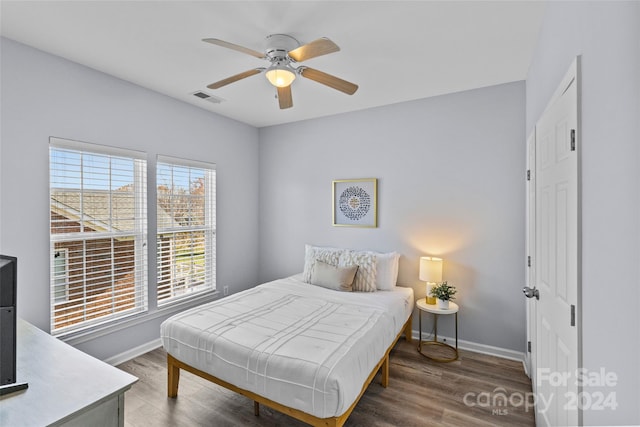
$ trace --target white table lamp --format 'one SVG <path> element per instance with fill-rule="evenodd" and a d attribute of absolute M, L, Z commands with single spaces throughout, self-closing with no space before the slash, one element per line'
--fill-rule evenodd
<path fill-rule="evenodd" d="M 426 300 L 427 304 L 436 304 L 436 298 L 431 295 L 431 289 L 438 283 L 442 281 L 442 267 L 443 261 L 441 258 L 431 257 L 420 257 L 419 280 L 427 282 L 426 289 Z"/>

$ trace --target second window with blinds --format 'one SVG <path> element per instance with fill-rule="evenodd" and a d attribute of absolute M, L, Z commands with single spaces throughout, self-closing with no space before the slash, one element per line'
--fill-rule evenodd
<path fill-rule="evenodd" d="M 216 175 L 215 164 L 206 163 L 163 156 L 157 156 L 157 294 L 158 307 L 201 293 L 215 290 L 216 276 L 216 203 L 215 199 Z"/>

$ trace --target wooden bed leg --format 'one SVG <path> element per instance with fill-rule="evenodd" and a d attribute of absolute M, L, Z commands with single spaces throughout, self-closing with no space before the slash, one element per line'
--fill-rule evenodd
<path fill-rule="evenodd" d="M 180 373 L 180 368 L 174 364 L 172 356 L 168 355 L 167 356 L 168 388 L 168 397 L 172 398 L 176 398 L 178 393 L 178 388 Z"/>
<path fill-rule="evenodd" d="M 381 367 L 382 378 L 381 380 L 381 384 L 385 389 L 388 385 L 389 381 L 389 354 L 387 353 L 384 359 L 384 361 Z"/>
<path fill-rule="evenodd" d="M 410 343 L 412 343 L 412 317 L 410 316 L 405 325 L 404 333 L 406 341 Z"/>
<path fill-rule="evenodd" d="M 254 414 L 255 416 L 259 416 L 259 403 L 256 401 L 254 401 Z"/>

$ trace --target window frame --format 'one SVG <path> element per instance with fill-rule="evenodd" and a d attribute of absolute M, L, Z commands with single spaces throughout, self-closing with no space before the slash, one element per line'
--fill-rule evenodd
<path fill-rule="evenodd" d="M 135 315 L 148 312 L 149 308 L 148 296 L 147 211 L 147 154 L 137 151 L 59 138 L 50 137 L 50 145 L 49 168 L 50 210 L 54 212 L 58 199 L 54 203 L 53 193 L 57 191 L 64 194 L 64 188 L 77 190 L 80 205 L 78 219 L 69 221 L 78 222 L 78 230 L 71 232 L 54 232 L 54 218 L 50 215 L 50 281 L 51 333 L 55 336 L 63 336 L 83 331 L 91 331 L 102 325 L 112 324 Z M 72 243 L 76 244 L 81 242 L 82 248 L 80 259 L 82 264 L 81 281 L 77 281 L 82 296 L 75 300 L 71 296 L 70 281 L 69 252 L 66 257 L 67 295 L 67 303 L 76 302 L 81 306 L 83 320 L 63 326 L 56 326 L 58 315 L 63 316 L 63 302 L 55 302 L 56 281 L 59 277 L 54 274 L 55 264 L 55 253 L 61 250 L 56 244 Z M 83 200 L 92 189 L 85 181 L 83 163 L 86 156 L 96 158 L 103 157 L 108 159 L 108 181 L 98 181 L 100 185 L 107 186 L 109 197 L 108 207 L 109 215 L 107 220 L 110 225 L 107 231 L 87 231 L 86 217 L 91 217 L 84 211 Z M 87 315 L 92 303 L 87 297 L 87 288 L 92 286 L 88 279 L 87 268 L 89 253 L 86 245 L 108 240 L 111 242 L 109 256 L 111 293 L 106 303 L 98 302 L 99 311 L 104 309 L 107 314 L 91 318 Z M 117 161 L 132 162 L 133 210 L 132 228 L 125 231 L 118 231 L 114 225 L 118 218 L 113 216 L 113 194 L 118 191 L 113 189 L 112 173 L 117 172 Z M 117 259 L 121 254 L 113 244 L 118 240 L 132 240 L 133 288 L 132 307 L 121 311 L 112 309 L 119 303 L 116 275 L 119 268 L 123 268 L 122 262 Z M 56 163 L 55 154 L 67 152 L 69 157 L 78 156 L 78 164 L 72 163 L 80 172 L 80 177 L 71 178 L 72 184 L 66 183 L 65 169 Z M 78 188 L 64 187 L 66 185 L 78 185 Z M 104 286 L 108 294 L 109 285 Z M 109 303 L 112 307 L 109 312 Z"/>
<path fill-rule="evenodd" d="M 156 191 L 164 183 L 160 176 L 161 170 L 166 167 L 170 168 L 172 173 L 171 181 L 172 186 L 174 182 L 173 174 L 176 168 L 202 171 L 204 175 L 204 224 L 200 226 L 188 226 L 173 224 L 169 227 L 163 227 L 159 218 L 160 212 L 160 194 L 156 192 L 156 205 L 158 210 L 156 214 L 156 254 L 157 284 L 155 288 L 157 305 L 160 309 L 211 293 L 216 292 L 216 266 L 217 262 L 216 251 L 217 238 L 216 219 L 216 203 L 217 175 L 216 164 L 163 155 L 158 155 L 156 159 Z M 172 235 L 187 232 L 203 232 L 205 241 L 204 266 L 205 283 L 192 288 L 187 288 L 187 292 L 177 293 L 177 285 L 172 278 L 169 284 L 169 297 L 164 297 L 160 291 L 160 286 L 167 286 L 162 282 L 166 272 L 161 264 L 165 259 L 161 253 L 161 236 Z M 171 258 L 171 271 L 175 273 L 175 260 L 176 256 L 170 248 Z"/>

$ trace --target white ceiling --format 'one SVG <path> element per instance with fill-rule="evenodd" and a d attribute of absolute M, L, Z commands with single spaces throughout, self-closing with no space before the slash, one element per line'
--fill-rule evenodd
<path fill-rule="evenodd" d="M 222 115 L 259 127 L 318 117 L 525 79 L 541 23 L 545 3 L 538 1 L 285 1 L 13 1 L 1 0 L 1 35 Z M 323 36 L 332 39 L 342 51 L 309 60 L 304 64 L 358 84 L 360 88 L 352 97 L 307 79 L 299 78 L 292 85 L 294 108 L 279 110 L 274 89 L 262 75 L 253 76 L 214 91 L 206 89 L 206 85 L 249 69 L 264 66 L 267 62 L 238 52 L 202 42 L 202 38 L 217 38 L 262 51 L 265 37 L 275 33 L 287 33 L 303 44 Z M 194 91 L 202 91 L 224 99 L 217 105 L 192 96 Z"/>

